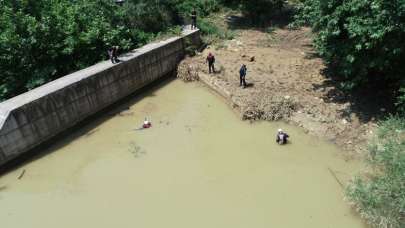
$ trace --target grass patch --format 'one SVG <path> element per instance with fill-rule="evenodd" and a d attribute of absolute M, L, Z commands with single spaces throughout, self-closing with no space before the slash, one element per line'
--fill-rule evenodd
<path fill-rule="evenodd" d="M 238 34 L 237 30 L 230 29 L 224 19 L 226 16 L 237 13 L 236 11 L 229 9 L 225 8 L 218 12 L 213 14 L 207 17 L 199 19 L 197 27 L 201 30 L 203 41 L 208 44 L 215 44 L 217 45 L 222 42 L 226 40 L 230 40 L 235 39 Z"/>

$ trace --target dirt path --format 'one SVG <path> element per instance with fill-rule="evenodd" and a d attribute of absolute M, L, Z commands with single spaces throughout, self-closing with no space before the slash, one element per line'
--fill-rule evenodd
<path fill-rule="evenodd" d="M 258 120 L 256 119 L 274 120 L 281 119 L 304 128 L 311 134 L 332 141 L 347 151 L 351 151 L 350 155 L 361 154 L 367 140 L 372 133 L 376 123 L 372 120 L 362 120 L 356 113 L 351 111 L 351 105 L 328 80 L 322 73 L 325 66 L 320 58 L 316 57 L 312 47 L 312 33 L 307 27 L 299 30 L 276 29 L 270 33 L 257 30 L 241 30 L 236 38 L 216 45 L 208 46 L 203 52 L 192 58 L 186 59 L 179 67 L 180 74 L 192 71 L 199 76 L 200 80 L 229 100 L 234 108 L 238 108 L 241 113 L 243 119 Z M 208 68 L 205 64 L 205 58 L 210 51 L 216 56 L 217 61 L 216 65 L 217 73 L 208 75 Z M 243 90 L 239 85 L 239 69 L 242 63 L 247 65 L 248 71 L 246 79 L 249 86 Z"/>

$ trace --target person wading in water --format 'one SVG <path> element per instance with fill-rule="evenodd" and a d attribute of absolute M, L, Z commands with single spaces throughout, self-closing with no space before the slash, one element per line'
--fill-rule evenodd
<path fill-rule="evenodd" d="M 152 124 L 146 117 L 145 119 L 142 126 L 143 129 L 149 128 L 153 125 Z"/>
<path fill-rule="evenodd" d="M 289 135 L 286 133 L 281 130 L 283 129 L 278 129 L 278 132 L 276 136 L 276 142 L 281 145 L 288 143 L 287 142 L 288 137 L 289 139 Z"/>

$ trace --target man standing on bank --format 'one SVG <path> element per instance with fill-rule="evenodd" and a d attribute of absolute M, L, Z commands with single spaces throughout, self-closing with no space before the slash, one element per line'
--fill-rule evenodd
<path fill-rule="evenodd" d="M 208 62 L 209 69 L 209 73 L 215 73 L 214 65 L 215 61 L 215 58 L 213 54 L 211 53 L 209 53 L 206 59 L 206 62 Z"/>
<path fill-rule="evenodd" d="M 191 29 L 197 29 L 197 13 L 195 9 L 196 8 L 194 8 L 191 14 L 192 23 L 191 25 Z"/>
<path fill-rule="evenodd" d="M 244 89 L 246 87 L 246 83 L 245 79 L 247 71 L 247 68 L 245 64 L 242 64 L 242 65 L 239 72 L 240 74 L 240 87 L 241 85 Z"/>

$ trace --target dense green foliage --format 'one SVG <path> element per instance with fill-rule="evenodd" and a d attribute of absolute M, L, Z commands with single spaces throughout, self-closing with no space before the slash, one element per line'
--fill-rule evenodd
<path fill-rule="evenodd" d="M 405 69 L 403 65 L 405 57 L 405 0 L 399 0 L 302 0 L 298 7 L 297 22 L 310 24 L 317 33 L 315 44 L 319 53 L 326 61 L 329 65 L 329 69 L 343 80 L 342 87 L 349 89 L 368 83 L 381 83 L 398 88 L 402 85 L 405 87 L 403 80 Z M 399 105 L 404 105 L 404 98 L 399 99 Z"/>
<path fill-rule="evenodd" d="M 0 73 L 0 100 L 12 97 L 33 88 L 71 72 L 93 64 L 106 58 L 106 49 L 112 45 L 118 45 L 122 52 L 142 45 L 154 38 L 162 32 L 169 31 L 172 26 L 183 24 L 195 7 L 199 15 L 203 16 L 219 9 L 219 2 L 215 0 L 127 0 L 121 7 L 111 0 L 0 0 Z"/>
<path fill-rule="evenodd" d="M 235 8 L 239 8 L 246 17 L 251 21 L 253 25 L 265 25 L 273 15 L 276 12 L 282 8 L 285 2 L 284 0 L 221 0 L 226 5 Z"/>
<path fill-rule="evenodd" d="M 265 24 L 267 20 L 271 17 L 274 12 L 281 9 L 282 8 L 285 1 L 283 0 L 241 0 L 241 9 L 243 13 L 251 19 L 253 23 L 258 24 Z"/>
<path fill-rule="evenodd" d="M 399 228 L 405 227 L 405 119 L 398 117 L 391 117 L 387 120 L 382 122 L 378 130 L 376 140 L 371 145 L 369 151 L 369 163 L 373 171 L 366 177 L 358 177 L 348 189 L 347 194 L 349 198 L 356 206 L 360 212 L 369 222 L 377 227 L 386 228 L 384 227 Z"/>

